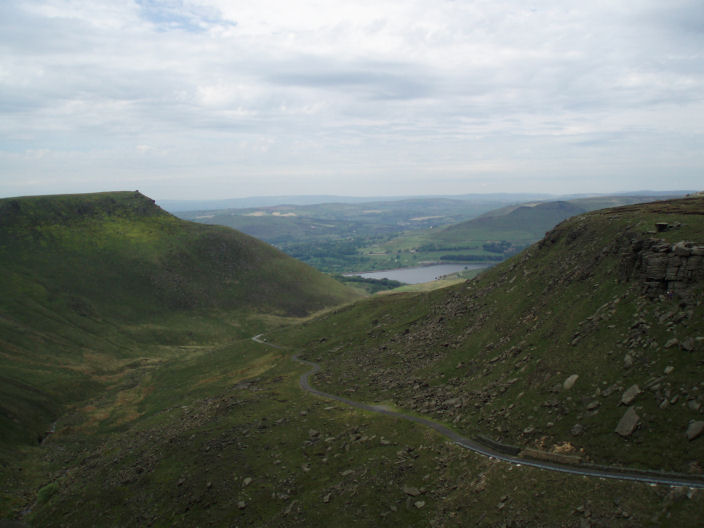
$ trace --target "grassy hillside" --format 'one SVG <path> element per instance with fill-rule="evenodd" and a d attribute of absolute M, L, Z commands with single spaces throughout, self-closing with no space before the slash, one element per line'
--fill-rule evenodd
<path fill-rule="evenodd" d="M 693 247 L 675 244 L 683 239 L 700 245 L 704 237 L 703 199 L 594 212 L 562 223 L 543 242 L 472 281 L 436 291 L 375 296 L 277 330 L 272 316 L 243 320 L 236 310 L 165 309 L 163 318 L 132 319 L 124 312 L 87 329 L 94 335 L 83 359 L 90 362 L 100 344 L 111 347 L 95 380 L 103 386 L 60 414 L 53 433 L 18 461 L 5 461 L 1 514 L 37 526 L 516 526 L 696 526 L 704 504 L 704 493 L 693 490 L 580 477 L 507 464 L 467 452 L 421 425 L 360 411 L 301 391 L 297 383 L 304 368 L 290 357 L 301 351 L 324 366 L 312 382 L 319 388 L 357 400 L 381 402 L 442 421 L 470 435 L 482 434 L 503 442 L 573 453 L 592 461 L 700 472 L 703 436 L 689 442 L 684 434 L 690 420 L 700 420 L 701 410 L 693 411 L 701 392 L 702 278 Z M 686 259 L 693 272 L 664 284 L 660 276 L 661 258 Z M 633 405 L 641 425 L 624 438 L 614 432 L 617 420 Z M 93 316 L 74 316 L 64 309 L 62 329 L 76 327 L 79 337 L 89 333 L 74 323 Z M 243 338 L 268 328 L 267 339 L 280 347 L 269 347 Z M 634 382 L 643 389 L 628 406 L 618 403 Z M 580 376 L 568 390 L 563 383 L 575 373 Z M 38 325 L 26 324 L 23 329 L 32 336 Z M 125 356 L 109 363 L 114 351 Z M 655 222 L 668 223 L 657 233 Z"/>
<path fill-rule="evenodd" d="M 383 402 L 443 420 L 470 435 L 482 434 L 500 442 L 556 452 L 569 452 L 593 462 L 701 473 L 704 456 L 704 437 L 688 440 L 689 423 L 703 420 L 704 394 L 701 357 L 704 347 L 704 197 L 598 211 L 573 218 L 557 226 L 538 244 L 468 283 L 423 294 L 389 295 L 362 302 L 275 338 L 309 350 L 308 357 L 321 359 L 324 369 L 317 382 L 327 392 L 343 391 L 361 400 Z M 638 416 L 637 427 L 622 437 L 614 431 L 630 406 Z"/>
<path fill-rule="evenodd" d="M 142 375 L 173 359 L 188 356 L 190 347 L 202 350 L 269 327 L 273 317 L 297 317 L 357 297 L 353 291 L 260 241 L 226 228 L 194 224 L 173 217 L 155 206 L 152 200 L 133 192 L 85 195 L 16 198 L 0 200 L 0 456 L 3 466 L 15 458 L 18 446 L 35 446 L 46 437 L 53 421 L 68 408 L 106 390 L 135 385 Z"/>

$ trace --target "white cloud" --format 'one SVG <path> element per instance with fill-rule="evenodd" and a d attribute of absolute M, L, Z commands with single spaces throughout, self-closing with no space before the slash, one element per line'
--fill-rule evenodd
<path fill-rule="evenodd" d="M 0 194 L 72 191 L 118 182 L 126 174 L 142 179 L 158 198 L 176 197 L 174 192 L 212 196 L 271 193 L 271 182 L 283 177 L 284 192 L 360 193 L 358 182 L 374 184 L 369 194 L 427 192 L 443 177 L 460 192 L 470 192 L 481 174 L 493 175 L 481 185 L 505 189 L 502 176 L 519 190 L 550 190 L 557 186 L 584 191 L 586 177 L 612 188 L 698 187 L 704 165 L 704 36 L 699 1 L 679 0 L 667 9 L 653 0 L 625 4 L 539 0 L 530 5 L 514 0 L 441 1 L 417 0 L 336 1 L 118 0 L 11 0 L 0 5 Z M 180 182 L 174 191 L 166 183 L 171 176 Z M 30 175 L 33 183 L 23 190 L 21 182 Z"/>

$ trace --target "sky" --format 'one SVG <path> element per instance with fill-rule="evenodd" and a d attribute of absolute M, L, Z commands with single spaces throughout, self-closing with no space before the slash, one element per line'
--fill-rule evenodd
<path fill-rule="evenodd" d="M 0 196 L 11 196 L 137 189 L 155 199 L 206 199 L 269 195 L 326 194 L 365 196 L 500 192 L 603 193 L 636 190 L 704 189 L 704 2 L 700 0 L 534 0 L 163 0 L 1 0 L 0 5 Z"/>

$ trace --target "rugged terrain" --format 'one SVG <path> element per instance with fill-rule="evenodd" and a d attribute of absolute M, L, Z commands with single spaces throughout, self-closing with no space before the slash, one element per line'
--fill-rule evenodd
<path fill-rule="evenodd" d="M 586 461 L 700 473 L 704 442 L 696 436 L 704 418 L 704 371 L 701 355 L 704 349 L 704 200 L 699 197 L 594 212 L 568 220 L 547 234 L 540 243 L 464 285 L 425 294 L 377 298 L 351 306 L 297 331 L 298 344 L 324 365 L 318 383 L 328 391 L 341 390 L 363 400 L 384 402 L 452 423 L 459 430 L 514 445 L 576 455 Z"/>
<path fill-rule="evenodd" d="M 21 329 L 45 350 L 56 346 L 64 359 L 79 350 L 95 386 L 77 395 L 58 414 L 53 433 L 3 459 L 3 516 L 38 526 L 371 526 L 692 526 L 700 522 L 704 493 L 700 490 L 579 477 L 500 462 L 468 452 L 424 426 L 352 408 L 302 391 L 297 383 L 306 368 L 291 359 L 297 353 L 323 366 L 310 382 L 326 392 L 434 418 L 465 435 L 589 462 L 700 474 L 704 437 L 696 433 L 702 420 L 702 382 L 704 198 L 694 198 L 598 211 L 562 222 L 538 244 L 467 283 L 431 292 L 373 296 L 282 327 L 287 309 L 277 308 L 275 318 L 259 307 L 255 317 L 215 306 L 206 310 L 173 308 L 164 318 L 115 314 L 103 325 L 62 307 L 61 317 L 44 331 L 27 318 Z M 19 331 L 3 329 L 3 354 L 13 350 Z M 35 364 L 26 372 L 42 372 L 47 380 L 64 379 L 58 367 L 43 371 Z M 51 312 L 47 300 L 32 293 L 37 313 Z M 2 321 L 18 320 L 17 308 L 6 304 Z M 261 332 L 273 347 L 248 339 Z M 108 310 L 91 297 L 102 318 Z M 73 360 L 68 371 L 84 373 Z"/>

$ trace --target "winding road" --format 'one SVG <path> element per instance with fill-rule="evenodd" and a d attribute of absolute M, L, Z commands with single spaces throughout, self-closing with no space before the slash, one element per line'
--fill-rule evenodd
<path fill-rule="evenodd" d="M 466 437 L 433 420 L 388 409 L 384 407 L 371 405 L 321 391 L 311 386 L 310 377 L 321 370 L 320 364 L 302 359 L 296 354 L 291 358 L 312 368 L 301 375 L 299 382 L 301 389 L 319 397 L 340 402 L 365 411 L 377 413 L 398 419 L 408 420 L 431 428 L 447 438 L 459 446 L 488 457 L 514 464 L 577 475 L 665 485 L 695 488 L 704 488 L 704 476 L 699 476 L 622 468 L 610 466 L 602 466 L 583 464 L 576 465 L 528 458 L 504 453 L 477 441 Z M 280 349 L 285 348 L 262 340 L 262 334 L 253 337 L 252 340 L 258 343 Z"/>

